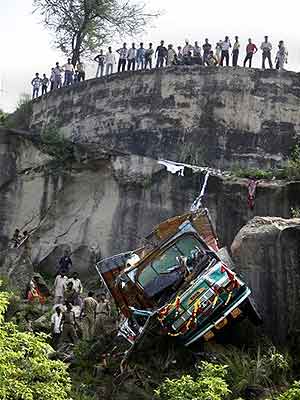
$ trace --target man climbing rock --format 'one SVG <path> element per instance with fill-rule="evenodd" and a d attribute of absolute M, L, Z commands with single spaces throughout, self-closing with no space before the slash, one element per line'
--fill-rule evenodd
<path fill-rule="evenodd" d="M 19 244 L 21 239 L 20 236 L 20 231 L 19 229 L 15 229 L 14 235 L 13 236 L 11 240 L 12 242 L 12 247 L 14 248 L 18 247 Z"/>
<path fill-rule="evenodd" d="M 70 258 L 68 250 L 65 250 L 64 255 L 64 256 L 60 258 L 59 263 L 59 272 L 63 272 L 65 275 L 69 274 L 70 268 L 73 265 L 72 262 L 71 258 Z"/>
<path fill-rule="evenodd" d="M 72 311 L 72 306 L 69 302 L 66 305 L 67 310 L 63 312 L 61 321 L 60 325 L 60 329 L 62 332 L 61 338 L 61 342 L 65 342 L 63 343 L 70 342 L 76 344 L 78 340 L 78 338 L 75 327 L 76 329 L 77 324 L 74 311 Z"/>
<path fill-rule="evenodd" d="M 95 327 L 95 320 L 96 308 L 98 303 L 97 302 L 93 297 L 94 293 L 90 291 L 87 296 L 83 301 L 83 303 L 80 315 L 80 319 L 82 319 L 82 329 L 83 339 L 88 340 L 92 339 L 94 335 Z"/>
<path fill-rule="evenodd" d="M 66 286 L 67 278 L 64 272 L 60 272 L 57 276 L 54 283 L 54 303 L 57 304 L 63 304 L 64 302 L 64 291 Z"/>

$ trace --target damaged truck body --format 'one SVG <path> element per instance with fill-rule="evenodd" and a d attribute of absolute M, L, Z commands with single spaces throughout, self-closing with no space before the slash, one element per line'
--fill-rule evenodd
<path fill-rule="evenodd" d="M 232 322 L 246 316 L 255 324 L 259 324 L 261 320 L 250 298 L 251 290 L 234 271 L 232 262 L 226 248 L 220 249 L 216 235 L 207 209 L 201 207 L 194 211 L 170 219 L 158 225 L 146 239 L 144 246 L 137 250 L 102 260 L 96 266 L 99 275 L 114 299 L 125 319 L 118 334 L 124 336 L 133 347 L 147 333 L 167 335 L 175 337 L 187 347 L 199 340 L 209 341 L 219 332 Z"/>

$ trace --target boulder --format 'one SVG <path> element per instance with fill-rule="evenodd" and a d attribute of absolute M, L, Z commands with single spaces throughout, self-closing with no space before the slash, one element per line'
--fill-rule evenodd
<path fill-rule="evenodd" d="M 24 253 L 24 248 L 18 249 L 8 249 L 3 260 L 3 264 L 0 268 L 0 276 L 8 278 L 9 283 L 12 287 L 17 288 L 20 292 L 21 296 L 25 297 L 27 290 L 28 285 L 34 273 L 33 265 L 29 257 Z"/>
<path fill-rule="evenodd" d="M 299 312 L 300 302 L 300 247 L 300 219 L 287 219 L 271 217 L 256 217 L 240 230 L 231 247 L 233 258 L 237 266 L 237 270 L 242 273 L 252 290 L 254 299 L 264 320 L 264 328 L 266 332 L 276 343 L 285 344 L 300 328 L 300 316 Z"/>

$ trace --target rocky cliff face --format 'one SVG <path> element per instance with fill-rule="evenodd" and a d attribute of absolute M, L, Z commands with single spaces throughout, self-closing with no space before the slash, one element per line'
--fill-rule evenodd
<path fill-rule="evenodd" d="M 253 291 L 258 307 L 264 318 L 264 327 L 267 333 L 276 341 L 286 345 L 291 337 L 299 332 L 300 326 L 299 308 L 300 304 L 299 288 L 300 282 L 300 254 L 299 250 L 300 238 L 300 219 L 285 220 L 281 218 L 257 217 L 252 220 L 240 231 L 232 245 L 232 252 L 239 270 L 243 272 Z"/>
<path fill-rule="evenodd" d="M 86 279 L 95 274 L 94 267 L 95 259 L 138 247 L 142 238 L 149 233 L 154 225 L 169 217 L 180 214 L 187 210 L 199 192 L 202 179 L 200 175 L 187 172 L 185 177 L 170 175 L 156 160 L 164 158 L 227 169 L 236 164 L 266 168 L 283 164 L 294 144 L 298 142 L 300 129 L 300 87 L 299 74 L 226 68 L 219 69 L 201 68 L 195 66 L 124 74 L 85 82 L 73 87 L 53 92 L 33 102 L 33 112 L 31 118 L 31 134 L 0 128 L 0 274 L 15 264 L 6 250 L 15 228 L 32 230 L 33 251 L 32 260 L 36 269 L 49 274 L 55 274 L 58 259 L 66 247 L 71 250 L 75 269 Z M 294 313 L 298 310 L 296 252 L 298 230 L 283 229 L 284 223 L 280 222 L 265 232 L 266 223 L 259 223 L 257 230 L 240 234 L 234 247 L 238 263 L 247 276 L 265 316 L 267 331 L 283 342 L 297 319 Z M 300 207 L 300 182 L 272 181 L 259 183 L 254 211 L 249 210 L 247 203 L 247 180 L 230 177 L 210 177 L 205 202 L 210 211 L 222 244 L 229 247 L 238 231 L 255 216 L 269 216 L 289 218 L 291 207 Z M 72 167 L 57 171 L 50 168 L 51 157 L 38 149 L 33 139 L 40 134 L 41 128 L 57 126 L 72 142 L 78 153 Z M 291 316 L 286 330 L 283 314 L 287 310 Z M 291 284 L 293 289 L 286 310 L 284 308 Z M 296 277 L 295 286 L 291 279 L 294 273 Z"/>
<path fill-rule="evenodd" d="M 195 66 L 191 67 L 175 67 L 149 71 L 129 72 L 114 75 L 107 78 L 90 80 L 75 86 L 54 92 L 34 102 L 30 129 L 38 131 L 43 127 L 54 125 L 61 128 L 65 135 L 74 141 L 101 144 L 102 148 L 118 150 L 131 154 L 136 154 L 157 159 L 164 158 L 214 166 L 225 169 L 237 164 L 267 168 L 282 164 L 299 138 L 300 128 L 300 82 L 298 73 L 236 68 L 206 68 Z"/>
<path fill-rule="evenodd" d="M 154 225 L 169 217 L 185 212 L 190 206 L 200 190 L 201 176 L 188 171 L 185 177 L 171 175 L 154 159 L 135 155 L 112 156 L 100 155 L 90 152 L 84 161 L 73 164 L 72 169 L 57 173 L 48 168 L 49 156 L 40 152 L 26 136 L 5 130 L 0 130 L 1 143 L 0 152 L 5 155 L 0 173 L 0 222 L 1 232 L 0 241 L 1 249 L 5 250 L 15 228 L 33 230 L 33 261 L 39 270 L 54 274 L 57 267 L 57 259 L 67 247 L 72 251 L 75 268 L 86 278 L 94 271 L 93 266 L 95 259 L 138 247 L 142 238 L 151 231 Z M 210 210 L 222 243 L 229 247 L 235 235 L 244 224 L 255 215 L 265 215 L 290 217 L 290 207 L 297 206 L 299 186 L 296 182 L 261 183 L 258 188 L 256 205 L 254 211 L 249 210 L 247 204 L 247 180 L 211 177 L 209 181 L 205 202 Z"/>

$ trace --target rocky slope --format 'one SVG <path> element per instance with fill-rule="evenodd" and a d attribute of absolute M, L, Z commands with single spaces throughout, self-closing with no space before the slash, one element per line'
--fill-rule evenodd
<path fill-rule="evenodd" d="M 52 274 L 56 270 L 58 258 L 64 249 L 68 248 L 72 251 L 75 268 L 83 275 L 88 276 L 94 272 L 93 265 L 96 257 L 104 257 L 139 246 L 141 238 L 151 231 L 154 225 L 169 217 L 182 213 L 188 209 L 199 192 L 202 175 L 187 172 L 185 177 L 168 174 L 164 167 L 151 158 L 134 155 L 112 156 L 97 154 L 91 151 L 80 161 L 73 163 L 72 170 L 54 171 L 48 166 L 49 156 L 41 152 L 25 134 L 0 129 L 0 144 L 3 166 L 0 171 L 0 248 L 5 251 L 15 228 L 33 230 L 33 261 L 39 270 Z M 264 215 L 290 217 L 290 207 L 297 206 L 298 198 L 294 195 L 299 189 L 299 182 L 262 182 L 258 187 L 256 204 L 254 211 L 249 210 L 247 204 L 247 180 L 210 177 L 205 203 L 210 208 L 221 242 L 229 247 L 240 228 L 255 215 Z"/>
<path fill-rule="evenodd" d="M 201 175 L 187 171 L 184 177 L 169 174 L 157 161 L 159 157 L 228 169 L 236 164 L 267 168 L 283 165 L 299 139 L 300 119 L 300 90 L 298 74 L 288 72 L 200 68 L 195 66 L 115 75 L 108 78 L 88 81 L 76 86 L 53 92 L 33 102 L 30 118 L 31 133 L 0 128 L 0 274 L 12 264 L 6 250 L 15 228 L 32 230 L 33 251 L 32 260 L 37 270 L 54 276 L 57 266 L 57 261 L 65 248 L 71 249 L 75 269 L 86 279 L 95 276 L 94 264 L 96 259 L 138 247 L 142 238 L 149 233 L 154 225 L 169 217 L 180 214 L 187 210 L 199 192 L 202 179 Z M 291 328 L 293 318 L 290 319 L 288 331 L 284 328 L 284 299 L 289 290 L 292 275 L 294 270 L 283 257 L 284 246 L 294 253 L 297 236 L 294 231 L 289 244 L 288 229 L 283 234 L 264 232 L 259 225 L 251 240 L 254 244 L 248 247 L 239 235 L 236 255 L 241 269 L 245 271 L 265 316 L 274 315 L 266 324 L 267 330 L 276 336 L 278 327 L 278 340 L 284 340 Z M 210 211 L 222 244 L 229 247 L 240 229 L 255 216 L 265 216 L 291 218 L 291 207 L 300 207 L 300 182 L 276 181 L 261 181 L 258 186 L 254 211 L 249 210 L 247 203 L 247 180 L 230 177 L 214 176 L 209 179 L 205 202 Z M 42 128 L 48 129 L 55 127 L 73 144 L 74 160 L 58 170 L 51 167 L 52 158 L 41 150 L 37 143 Z M 294 288 L 292 294 L 294 303 L 288 305 L 290 315 L 297 310 L 297 294 Z M 277 301 L 270 295 L 278 290 Z M 277 249 L 272 244 L 280 236 Z M 279 275 L 282 266 L 287 275 Z M 296 258 L 291 256 L 292 265 L 296 265 Z M 251 265 L 252 251 L 256 259 Z"/>
<path fill-rule="evenodd" d="M 255 217 L 239 232 L 232 245 L 231 249 L 239 271 L 243 272 L 252 289 L 258 307 L 264 318 L 264 328 L 274 341 L 285 345 L 299 332 L 300 326 L 299 308 L 300 304 L 299 288 L 300 282 L 300 253 L 299 249 L 300 239 L 300 219 L 285 220 L 281 218 Z"/>

